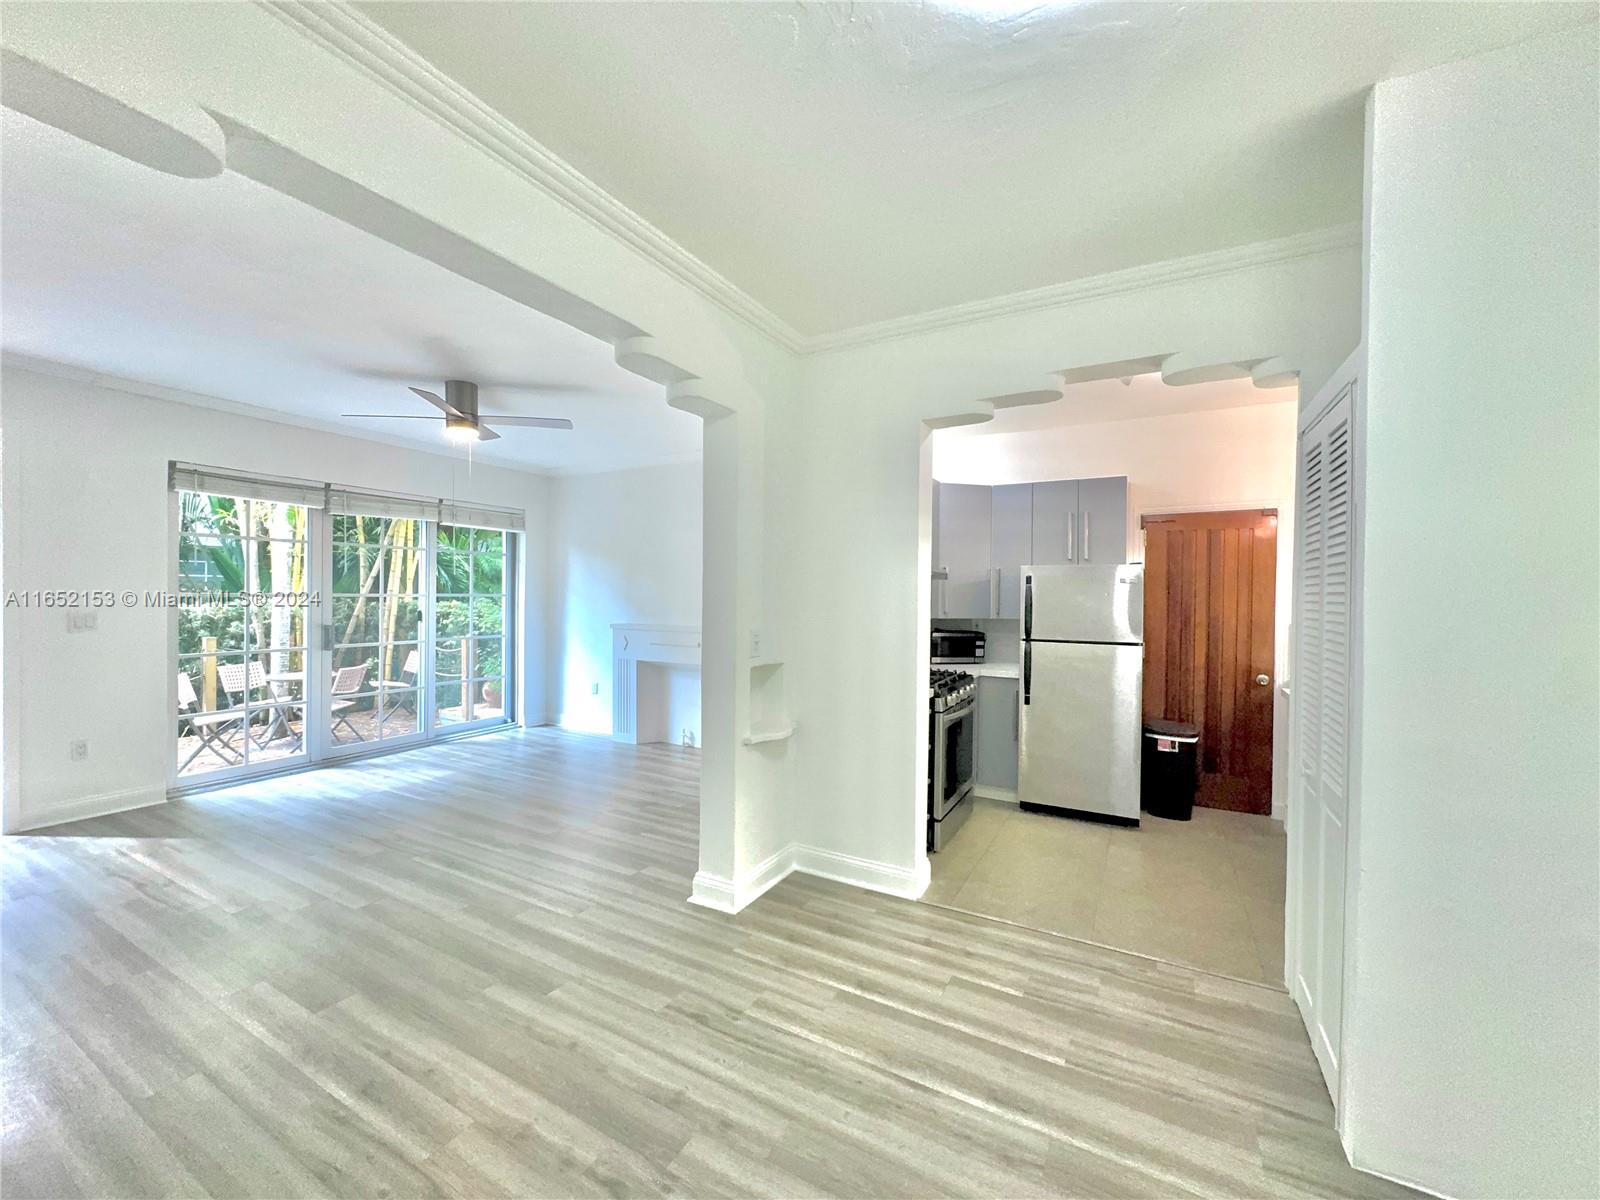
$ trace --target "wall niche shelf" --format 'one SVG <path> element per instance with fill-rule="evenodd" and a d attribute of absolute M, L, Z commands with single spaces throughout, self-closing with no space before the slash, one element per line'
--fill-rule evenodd
<path fill-rule="evenodd" d="M 793 736 L 796 726 L 787 713 L 782 662 L 774 660 L 761 660 L 750 663 L 750 725 L 747 733 L 742 739 L 743 745 L 750 746 L 783 742 Z"/>

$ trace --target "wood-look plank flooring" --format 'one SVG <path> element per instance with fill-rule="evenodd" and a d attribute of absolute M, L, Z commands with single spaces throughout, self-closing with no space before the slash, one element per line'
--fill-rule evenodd
<path fill-rule="evenodd" d="M 696 861 L 698 756 L 544 729 L 495 734 L 8 839 L 2 847 L 5 1126 L 0 1181 L 8 1198 L 86 1196 L 1386 1196 L 1401 1192 L 1344 1164 L 1327 1100 L 1299 1021 L 1283 993 L 796 875 L 735 918 L 684 903 Z"/>

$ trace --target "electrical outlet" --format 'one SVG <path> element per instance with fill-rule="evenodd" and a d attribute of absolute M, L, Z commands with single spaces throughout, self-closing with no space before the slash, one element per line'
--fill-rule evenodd
<path fill-rule="evenodd" d="M 752 628 L 750 632 L 750 658 L 757 659 L 761 658 L 761 649 L 762 641 L 760 628 Z"/>
<path fill-rule="evenodd" d="M 598 695 L 600 691 L 600 685 L 597 681 L 591 684 L 591 695 Z"/>
<path fill-rule="evenodd" d="M 80 739 L 69 742 L 69 757 L 71 761 L 83 761 L 87 759 L 89 754 L 88 741 Z"/>
<path fill-rule="evenodd" d="M 67 616 L 67 627 L 69 632 L 78 632 L 91 631 L 98 628 L 98 614 L 93 612 L 86 612 L 75 610 L 69 610 Z"/>

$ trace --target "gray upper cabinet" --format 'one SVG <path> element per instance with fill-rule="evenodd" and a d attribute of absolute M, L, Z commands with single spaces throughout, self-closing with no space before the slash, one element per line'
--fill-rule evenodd
<path fill-rule="evenodd" d="M 933 566 L 949 576 L 935 587 L 933 617 L 1019 619 L 1021 606 L 1020 566 L 1031 564 L 1120 563 L 1126 560 L 1129 481 L 1124 476 L 1079 480 L 1061 480 L 993 487 L 936 482 L 933 500 Z"/>
<path fill-rule="evenodd" d="M 1031 557 L 1026 562 L 1034 564 L 1066 564 L 1078 562 L 1079 480 L 1057 480 L 1031 484 L 1032 519 Z"/>
<path fill-rule="evenodd" d="M 991 488 L 986 486 L 938 483 L 933 566 L 948 573 L 947 577 L 939 587 L 934 608 L 934 617 L 983 618 L 990 616 L 993 603 L 991 573 Z"/>
<path fill-rule="evenodd" d="M 995 575 L 992 617 L 1021 618 L 1021 566 L 1031 562 L 1033 518 L 1032 501 L 1033 484 L 1000 485 L 992 489 L 991 530 L 991 563 Z"/>
<path fill-rule="evenodd" d="M 1079 525 L 1076 549 L 1078 563 L 1119 564 L 1127 560 L 1128 482 L 1126 476 L 1078 480 Z"/>

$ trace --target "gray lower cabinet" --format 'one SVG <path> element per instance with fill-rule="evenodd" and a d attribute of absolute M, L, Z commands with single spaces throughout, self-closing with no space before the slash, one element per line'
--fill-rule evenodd
<path fill-rule="evenodd" d="M 1018 779 L 1018 683 L 1016 679 L 980 677 L 978 681 L 976 783 L 983 787 L 1015 791 Z"/>

